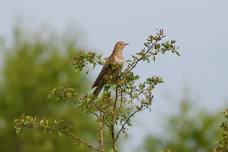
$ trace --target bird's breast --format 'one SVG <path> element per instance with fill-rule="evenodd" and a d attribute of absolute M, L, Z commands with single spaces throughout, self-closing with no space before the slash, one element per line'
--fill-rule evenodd
<path fill-rule="evenodd" d="M 115 62 L 119 64 L 123 64 L 124 63 L 124 59 L 123 58 L 119 58 L 116 56 L 114 56 L 114 58 Z"/>

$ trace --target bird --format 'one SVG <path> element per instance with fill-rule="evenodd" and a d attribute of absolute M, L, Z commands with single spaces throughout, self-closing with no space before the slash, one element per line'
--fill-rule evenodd
<path fill-rule="evenodd" d="M 104 86 L 105 84 L 117 81 L 119 74 L 120 71 L 124 62 L 123 51 L 123 50 L 127 44 L 128 46 L 129 44 L 123 41 L 118 41 L 115 45 L 111 55 L 107 58 L 105 63 L 100 73 L 96 79 L 92 86 L 92 89 L 95 88 L 94 92 L 93 90 L 93 94 L 96 98 L 97 97 Z"/>

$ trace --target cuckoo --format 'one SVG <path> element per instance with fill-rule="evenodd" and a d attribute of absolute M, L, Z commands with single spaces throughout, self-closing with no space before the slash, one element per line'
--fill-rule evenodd
<path fill-rule="evenodd" d="M 124 62 L 123 51 L 124 47 L 129 44 L 127 43 L 122 41 L 118 41 L 115 45 L 112 53 L 106 60 L 106 62 L 103 67 L 100 73 L 95 81 L 92 86 L 92 88 L 96 88 L 95 89 L 93 93 L 94 96 L 98 96 L 100 92 L 104 86 L 106 84 L 111 83 L 115 83 L 115 81 L 117 81 L 119 74 L 120 71 Z"/>

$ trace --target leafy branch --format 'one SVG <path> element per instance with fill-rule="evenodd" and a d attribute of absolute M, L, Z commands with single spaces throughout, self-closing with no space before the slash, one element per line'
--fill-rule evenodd
<path fill-rule="evenodd" d="M 50 121 L 46 119 L 39 119 L 36 117 L 31 116 L 23 114 L 18 118 L 14 120 L 14 121 L 16 125 L 15 127 L 16 131 L 17 134 L 19 135 L 23 128 L 32 129 L 32 128 L 36 129 L 40 129 L 42 132 L 47 133 L 56 133 L 60 136 L 64 134 L 69 136 L 73 138 L 77 144 L 78 143 L 83 144 L 89 148 L 95 151 L 99 151 L 98 148 L 88 143 L 82 139 L 82 138 L 75 135 L 70 131 L 69 124 L 68 124 L 63 120 L 58 120 L 60 121 L 54 120 L 55 121 Z"/>

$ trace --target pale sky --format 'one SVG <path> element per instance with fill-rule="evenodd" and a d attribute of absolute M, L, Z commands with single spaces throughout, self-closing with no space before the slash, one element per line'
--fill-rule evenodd
<path fill-rule="evenodd" d="M 0 0 L 0 34 L 10 39 L 10 35 L 16 17 L 23 17 L 25 25 L 30 28 L 34 29 L 44 24 L 50 25 L 54 28 L 62 31 L 70 25 L 75 25 L 77 29 L 83 31 L 82 42 L 78 42 L 90 50 L 97 50 L 107 56 L 109 55 L 112 50 L 114 43 L 118 40 L 123 40 L 130 43 L 130 46 L 126 48 L 124 54 L 126 59 L 143 47 L 144 40 L 157 29 L 163 28 L 168 38 L 175 39 L 180 47 L 181 58 L 172 55 L 160 56 L 156 63 L 144 64 L 139 65 L 136 71 L 141 74 L 143 78 L 154 74 L 161 75 L 164 79 L 166 83 L 162 85 L 155 90 L 155 101 L 152 107 L 152 112 L 147 112 L 136 117 L 136 126 L 130 130 L 129 139 L 124 149 L 130 151 L 130 147 L 137 145 L 145 134 L 155 130 L 161 126 L 160 121 L 167 114 L 174 111 L 178 99 L 180 99 L 183 87 L 188 86 L 191 95 L 198 107 L 205 108 L 212 111 L 221 108 L 224 104 L 228 102 L 228 63 L 227 59 L 228 55 L 228 0 L 161 0 L 157 1 L 153 0 L 117 0 L 113 1 L 107 0 L 98 0 L 94 1 L 84 0 L 67 0 L 63 1 L 49 0 L 41 0 L 37 1 L 27 0 Z M 92 80 L 97 75 L 100 69 L 91 75 Z"/>

